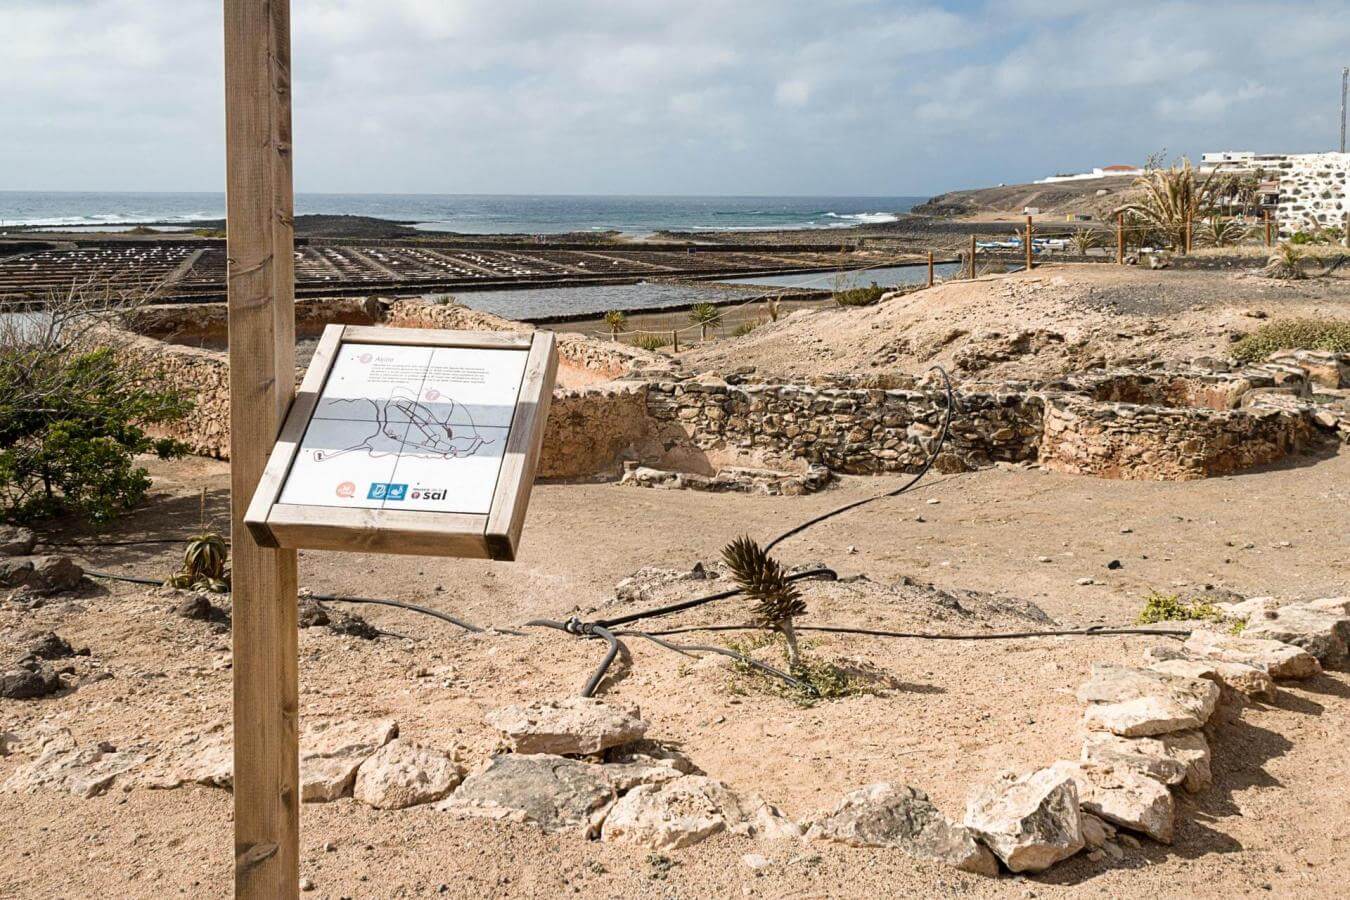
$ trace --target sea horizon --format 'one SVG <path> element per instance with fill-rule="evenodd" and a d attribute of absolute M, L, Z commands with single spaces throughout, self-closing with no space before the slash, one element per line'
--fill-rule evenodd
<path fill-rule="evenodd" d="M 662 231 L 754 231 L 839 229 L 896 221 L 900 215 L 927 198 L 919 195 L 781 195 L 348 193 L 304 192 L 295 194 L 296 215 L 354 215 L 408 223 L 419 230 L 479 234 L 508 233 L 538 234 L 601 231 L 641 234 Z M 28 191 L 0 190 L 0 228 L 126 228 L 149 224 L 184 227 L 222 219 L 226 211 L 223 191 Z"/>

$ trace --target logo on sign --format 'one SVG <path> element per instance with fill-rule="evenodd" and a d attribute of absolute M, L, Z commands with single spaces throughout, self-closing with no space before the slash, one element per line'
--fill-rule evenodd
<path fill-rule="evenodd" d="M 336 491 L 337 496 L 341 498 L 351 498 L 355 495 L 356 487 L 353 482 L 348 481 L 337 484 Z"/>
<path fill-rule="evenodd" d="M 432 488 L 414 487 L 411 492 L 410 498 L 414 500 L 444 500 L 448 494 L 445 488 Z"/>
<path fill-rule="evenodd" d="M 393 501 L 402 501 L 407 497 L 408 484 L 382 483 L 371 483 L 366 499 Z"/>

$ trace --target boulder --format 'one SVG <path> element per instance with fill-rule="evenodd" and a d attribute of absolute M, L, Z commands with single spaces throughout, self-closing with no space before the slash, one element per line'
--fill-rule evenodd
<path fill-rule="evenodd" d="M 588 836 L 594 834 L 605 814 L 616 798 L 614 789 L 602 766 L 556 755 L 503 754 L 493 758 L 486 769 L 469 775 L 454 793 L 436 807 L 458 816 L 482 817 L 532 823 L 550 831 L 560 831 L 579 828 Z"/>
<path fill-rule="evenodd" d="M 1090 763 L 1059 761 L 1050 768 L 1057 773 L 1072 778 L 1076 784 L 1082 809 L 1120 827 L 1143 833 L 1163 843 L 1172 843 L 1174 822 L 1174 802 L 1171 794 L 1163 784 L 1128 768 Z"/>
<path fill-rule="evenodd" d="M 515 752 L 525 754 L 587 755 L 640 740 L 645 734 L 648 726 L 641 718 L 637 706 L 616 704 L 592 698 L 569 697 L 564 699 L 539 701 L 526 705 L 507 706 L 490 712 L 485 716 L 486 723 L 502 732 L 511 742 Z"/>
<path fill-rule="evenodd" d="M 0 671 L 0 698 L 22 700 L 42 698 L 60 691 L 64 686 L 59 674 L 46 662 L 30 656 L 5 665 Z"/>
<path fill-rule="evenodd" d="M 35 566 L 32 559 L 21 557 L 16 558 L 0 558 L 0 588 L 10 589 L 27 587 L 33 579 Z"/>
<path fill-rule="evenodd" d="M 6 782 L 3 788 L 7 791 L 33 793 L 43 789 L 65 791 L 82 798 L 90 798 L 106 792 L 119 777 L 133 770 L 144 762 L 145 757 L 137 753 L 118 750 L 107 741 L 78 747 L 70 737 L 68 731 L 56 739 L 49 741 L 33 762 L 19 767 Z"/>
<path fill-rule="evenodd" d="M 765 841 L 786 840 L 801 840 L 804 835 L 803 828 L 788 818 L 775 806 L 754 795 L 741 799 L 740 805 L 743 813 L 743 820 L 730 826 L 731 832 Z"/>
<path fill-rule="evenodd" d="M 1115 828 L 1093 814 L 1084 812 L 1082 816 L 1082 829 L 1086 848 L 1095 849 L 1100 848 L 1116 833 Z"/>
<path fill-rule="evenodd" d="M 976 840 L 974 833 L 964 826 L 951 824 L 920 790 L 903 785 L 880 781 L 846 794 L 832 812 L 816 820 L 807 833 L 808 840 L 830 840 L 858 847 L 890 847 L 899 849 L 916 858 L 952 866 L 958 869 L 988 876 L 998 875 L 998 865 L 992 853 Z"/>
<path fill-rule="evenodd" d="M 1272 703 L 1275 699 L 1277 691 L 1274 681 L 1266 672 L 1253 666 L 1216 660 L 1173 659 L 1155 663 L 1150 666 L 1152 670 L 1178 676 L 1207 679 L 1216 683 L 1222 688 L 1249 698 Z"/>
<path fill-rule="evenodd" d="M 1239 636 L 1198 629 L 1184 643 L 1185 650 L 1197 657 L 1245 664 L 1263 670 L 1273 678 L 1303 679 L 1320 673 L 1321 668 L 1316 658 L 1305 650 L 1277 640 L 1254 638 L 1245 633 Z"/>
<path fill-rule="evenodd" d="M 68 556 L 51 555 L 35 557 L 33 561 L 34 569 L 27 586 L 31 590 L 43 593 L 55 593 L 73 590 L 81 584 L 84 578 L 84 572 L 81 566 Z"/>
<path fill-rule="evenodd" d="M 300 767 L 301 799 L 305 802 L 326 802 L 350 795 L 357 769 L 372 755 L 397 735 L 399 727 L 393 719 L 317 723 L 307 728 L 300 736 Z"/>
<path fill-rule="evenodd" d="M 1350 596 L 1323 598 L 1309 601 L 1300 605 L 1308 609 L 1330 613 L 1337 616 L 1345 617 L 1350 616 Z"/>
<path fill-rule="evenodd" d="M 963 825 L 970 829 L 1014 872 L 1040 872 L 1076 853 L 1084 846 L 1079 799 L 1074 779 L 1047 768 L 1028 773 L 1007 772 L 969 799 Z"/>
<path fill-rule="evenodd" d="M 1318 659 L 1323 666 L 1338 667 L 1344 663 L 1347 655 L 1347 639 L 1350 635 L 1350 618 L 1341 613 L 1314 608 L 1299 603 L 1283 607 L 1261 618 L 1252 618 L 1243 633 L 1243 637 L 1280 641 L 1303 649 Z"/>
<path fill-rule="evenodd" d="M 1235 603 L 1216 603 L 1215 606 L 1221 610 L 1226 618 L 1245 622 L 1254 617 L 1259 617 L 1278 609 L 1282 602 L 1273 597 L 1254 597 Z"/>
<path fill-rule="evenodd" d="M 1173 732 L 1153 737 L 1127 738 L 1104 732 L 1091 732 L 1085 737 L 1081 758 L 1084 763 L 1128 769 L 1169 786 L 1183 785 L 1188 792 L 1198 792 L 1212 782 L 1210 747 L 1202 731 L 1192 730 Z"/>
<path fill-rule="evenodd" d="M 69 658 L 75 656 L 76 652 L 69 643 L 54 632 L 48 631 L 32 635 L 28 640 L 26 649 L 29 656 L 47 660 L 53 660 Z"/>
<path fill-rule="evenodd" d="M 655 850 L 672 850 L 695 844 L 740 822 L 745 816 L 739 799 L 725 784 L 706 776 L 688 775 L 660 785 L 640 785 L 620 798 L 605 817 L 601 832 L 602 841 L 628 844 Z"/>
<path fill-rule="evenodd" d="M 353 794 L 356 800 L 379 809 L 398 809 L 437 801 L 448 795 L 463 779 L 464 771 L 448 753 L 423 747 L 397 738 L 383 746 L 361 764 L 356 775 Z"/>
<path fill-rule="evenodd" d="M 1219 687 L 1212 682 L 1200 679 L 1171 675 L 1147 669 L 1113 665 L 1094 665 L 1091 678 L 1078 689 L 1077 697 L 1088 705 L 1083 718 L 1089 730 L 1107 731 L 1124 736 L 1145 736 L 1201 727 L 1213 712 L 1220 695 Z"/>
<path fill-rule="evenodd" d="M 9 525 L 0 525 L 0 557 L 20 557 L 30 555 L 35 547 L 37 540 L 35 533 L 30 529 L 25 527 Z"/>

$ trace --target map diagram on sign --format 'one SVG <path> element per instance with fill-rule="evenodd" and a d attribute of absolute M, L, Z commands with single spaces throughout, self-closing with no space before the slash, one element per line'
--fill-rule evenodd
<path fill-rule="evenodd" d="M 431 347 L 342 343 L 281 493 L 280 502 L 298 505 L 488 513 L 520 390 L 527 353 L 516 348 Z"/>

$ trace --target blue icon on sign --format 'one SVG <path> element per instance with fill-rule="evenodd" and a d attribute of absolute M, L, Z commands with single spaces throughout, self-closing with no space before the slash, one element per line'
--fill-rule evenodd
<path fill-rule="evenodd" d="M 407 496 L 408 484 L 380 483 L 371 483 L 366 499 L 394 501 L 403 501 Z"/>

